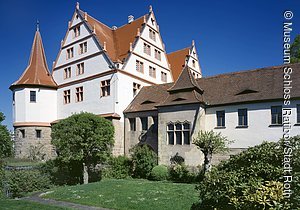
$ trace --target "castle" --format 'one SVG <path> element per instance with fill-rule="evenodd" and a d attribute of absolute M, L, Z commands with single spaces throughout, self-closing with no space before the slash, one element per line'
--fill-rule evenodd
<path fill-rule="evenodd" d="M 115 144 L 113 150 L 114 155 L 127 155 L 131 147 L 137 144 L 147 144 L 159 155 L 159 164 L 169 164 L 170 157 L 178 154 L 183 157 L 188 165 L 199 165 L 202 160 L 202 154 L 192 143 L 192 139 L 199 130 L 212 130 L 220 132 L 229 138 L 236 140 L 231 149 L 235 153 L 266 140 L 276 141 L 282 136 L 283 121 L 282 116 L 282 78 L 283 66 L 226 74 L 203 78 L 194 42 L 187 48 L 167 54 L 154 13 L 151 6 L 148 13 L 136 19 L 132 16 L 128 16 L 128 23 L 120 27 L 108 27 L 79 8 L 78 3 L 58 53 L 50 74 L 47 64 L 41 36 L 38 27 L 35 34 L 28 66 L 19 79 L 10 86 L 13 93 L 13 124 L 15 131 L 15 156 L 21 158 L 27 158 L 32 150 L 43 149 L 44 159 L 49 159 L 55 155 L 51 142 L 51 125 L 73 114 L 84 111 L 93 113 L 111 120 L 115 128 Z M 291 99 L 291 124 L 297 126 L 300 122 L 300 90 L 296 88 L 300 83 L 300 65 L 294 64 L 293 69 L 293 89 Z M 300 134 L 300 129 L 296 128 L 291 130 L 291 135 Z"/>

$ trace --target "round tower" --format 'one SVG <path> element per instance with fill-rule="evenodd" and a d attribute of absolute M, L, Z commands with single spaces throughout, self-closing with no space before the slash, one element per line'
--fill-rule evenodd
<path fill-rule="evenodd" d="M 51 158 L 53 155 L 53 148 L 51 144 L 51 125 L 50 123 L 57 119 L 57 85 L 53 79 L 48 69 L 45 54 L 39 29 L 37 25 L 37 28 L 34 38 L 28 65 L 24 72 L 18 80 L 9 87 L 13 93 L 13 124 L 15 132 L 15 157 L 20 158 L 40 159 L 45 160 Z"/>

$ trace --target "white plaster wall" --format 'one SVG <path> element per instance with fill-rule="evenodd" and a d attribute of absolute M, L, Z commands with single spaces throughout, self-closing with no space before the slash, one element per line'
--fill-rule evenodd
<path fill-rule="evenodd" d="M 110 70 L 110 69 L 106 60 L 105 59 L 103 54 L 102 54 L 83 60 L 59 69 L 53 71 L 53 77 L 57 84 L 59 85 L 67 83 L 81 79 Z M 84 74 L 80 75 L 76 75 L 77 65 L 78 64 L 83 62 L 84 64 Z M 66 79 L 64 79 L 64 69 L 68 67 L 71 67 L 71 77 Z"/>
<path fill-rule="evenodd" d="M 123 123 L 123 112 L 131 102 L 133 99 L 133 82 L 137 83 L 141 85 L 141 87 L 146 86 L 150 85 L 149 84 L 145 82 L 140 80 L 121 73 L 119 73 L 117 74 L 118 80 L 117 99 L 116 104 L 116 113 L 117 113 L 121 116 L 121 120 Z"/>
<path fill-rule="evenodd" d="M 232 148 L 245 148 L 257 145 L 261 143 L 265 140 L 270 141 L 278 141 L 283 135 L 283 127 L 269 127 L 271 123 L 271 106 L 282 105 L 282 102 L 266 102 L 264 103 L 246 104 L 226 106 L 209 108 L 206 109 L 206 130 L 212 130 L 216 132 L 221 132 L 221 134 L 228 137 L 228 139 L 235 140 L 235 143 L 229 146 Z M 238 109 L 242 109 L 247 107 L 248 111 L 248 128 L 235 128 L 238 124 Z M 216 111 L 220 111 L 225 109 L 225 129 L 215 129 L 217 124 L 216 119 Z M 300 100 L 292 102 L 292 110 L 291 123 L 293 126 L 296 122 L 296 104 L 300 104 Z M 291 136 L 296 135 L 300 135 L 300 126 L 296 126 L 292 128 Z"/>
<path fill-rule="evenodd" d="M 74 84 L 60 89 L 59 88 L 57 97 L 58 105 L 58 119 L 62 119 L 67 117 L 75 113 L 79 113 L 83 111 L 86 112 L 90 112 L 96 114 L 104 114 L 111 113 L 115 112 L 115 106 L 116 96 L 115 91 L 116 93 L 117 79 L 116 74 L 113 74 L 83 82 L 78 84 Z M 111 91 L 109 96 L 101 97 L 100 92 L 101 91 L 100 86 L 101 81 L 107 80 L 111 78 L 110 85 Z M 76 102 L 76 88 L 83 86 L 83 101 L 79 102 Z M 71 103 L 65 105 L 63 99 L 64 101 L 63 92 L 65 90 L 69 90 L 70 88 L 71 94 Z"/>
<path fill-rule="evenodd" d="M 57 119 L 57 94 L 56 90 L 49 89 L 43 88 L 26 88 L 22 89 L 15 89 L 15 107 L 14 105 L 15 112 L 15 118 L 14 122 L 45 122 L 49 123 Z M 30 91 L 36 91 L 36 102 L 30 102 Z"/>
<path fill-rule="evenodd" d="M 64 46 L 69 44 L 73 42 L 83 38 L 91 34 L 89 32 L 88 30 L 84 24 L 83 24 L 78 25 L 80 26 L 80 36 L 76 37 L 74 37 L 74 35 L 73 28 L 69 29 L 71 30 L 68 29 L 66 35 L 67 33 L 66 38 L 64 44 Z M 81 22 L 82 21 L 78 21 L 79 19 L 76 21 L 75 20 L 75 18 L 73 22 Z M 76 24 L 71 24 L 74 25 Z"/>

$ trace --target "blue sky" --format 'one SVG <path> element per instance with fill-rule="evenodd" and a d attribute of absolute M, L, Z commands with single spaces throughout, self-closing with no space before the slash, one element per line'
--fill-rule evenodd
<path fill-rule="evenodd" d="M 148 12 L 149 5 L 152 5 L 168 53 L 191 45 L 191 40 L 195 40 L 204 76 L 208 76 L 223 73 L 257 68 L 282 64 L 283 11 L 290 10 L 294 13 L 292 37 L 300 33 L 300 0 L 243 0 L 214 0 L 208 1 L 202 0 L 188 1 L 139 1 L 135 0 L 119 1 L 81 0 L 80 8 L 109 26 L 121 26 L 127 22 L 127 17 L 131 14 L 136 17 L 141 16 Z M 0 37 L 0 43 L 1 49 L 0 53 L 1 63 L 0 90 L 0 109 L 7 117 L 4 123 L 12 130 L 12 110 L 11 106 L 12 94 L 8 88 L 20 76 L 27 66 L 36 25 L 36 20 L 39 19 L 41 32 L 48 63 L 50 69 L 58 53 L 61 41 L 66 33 L 68 22 L 71 18 L 76 4 L 76 0 L 28 0 L 24 1 L 10 0 L 0 0 L 1 17 L 0 26 L 1 30 Z"/>

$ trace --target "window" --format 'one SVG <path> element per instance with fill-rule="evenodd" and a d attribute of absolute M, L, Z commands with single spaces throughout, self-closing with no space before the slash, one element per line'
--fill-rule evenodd
<path fill-rule="evenodd" d="M 155 57 L 157 60 L 161 60 L 161 52 L 159 50 L 155 49 Z"/>
<path fill-rule="evenodd" d="M 83 101 L 83 87 L 77 87 L 76 90 L 76 102 L 80 102 Z"/>
<path fill-rule="evenodd" d="M 136 61 L 136 71 L 143 73 L 144 71 L 144 69 L 143 62 L 141 62 L 137 60 Z"/>
<path fill-rule="evenodd" d="M 272 106 L 271 109 L 271 124 L 276 125 L 281 125 L 282 123 L 282 106 Z"/>
<path fill-rule="evenodd" d="M 151 55 L 151 49 L 150 45 L 149 45 L 145 43 L 144 44 L 144 53 L 150 55 Z"/>
<path fill-rule="evenodd" d="M 297 107 L 297 124 L 300 124 L 300 104 L 298 104 Z"/>
<path fill-rule="evenodd" d="M 142 127 L 142 131 L 147 131 L 148 129 L 148 118 L 146 117 L 142 117 L 140 118 Z"/>
<path fill-rule="evenodd" d="M 166 82 L 167 82 L 167 73 L 163 72 L 161 72 L 161 81 Z"/>
<path fill-rule="evenodd" d="M 156 41 L 156 35 L 155 31 L 154 31 L 151 29 L 149 29 L 149 38 L 153 40 L 154 41 Z"/>
<path fill-rule="evenodd" d="M 248 126 L 248 122 L 247 109 L 238 109 L 238 126 Z"/>
<path fill-rule="evenodd" d="M 36 102 L 36 91 L 30 91 L 30 102 Z"/>
<path fill-rule="evenodd" d="M 156 69 L 153 67 L 149 66 L 149 76 L 150 76 L 154 78 L 156 78 Z"/>
<path fill-rule="evenodd" d="M 136 131 L 136 122 L 135 118 L 129 118 L 130 127 L 130 131 Z"/>
<path fill-rule="evenodd" d="M 64 71 L 64 79 L 70 78 L 71 76 L 71 67 L 67 67 L 69 68 L 65 68 Z"/>
<path fill-rule="evenodd" d="M 64 96 L 64 104 L 69 104 L 70 102 L 70 90 L 66 90 L 63 92 Z"/>
<path fill-rule="evenodd" d="M 79 63 L 81 64 L 77 64 L 77 73 L 75 74 L 80 75 L 84 74 L 84 63 Z"/>
<path fill-rule="evenodd" d="M 133 97 L 135 97 L 141 88 L 141 85 L 137 83 L 134 82 L 133 85 Z"/>
<path fill-rule="evenodd" d="M 22 129 L 21 128 L 19 137 L 21 138 L 25 138 L 25 131 L 26 130 Z"/>
<path fill-rule="evenodd" d="M 188 122 L 180 123 L 182 122 L 177 122 L 174 124 L 175 123 L 170 123 L 167 125 L 167 129 L 168 143 L 172 145 L 173 145 L 176 143 L 178 145 L 184 145 L 182 144 L 189 145 L 190 143 L 190 123 Z"/>
<path fill-rule="evenodd" d="M 82 54 L 87 52 L 87 42 L 86 42 L 79 44 L 79 54 Z"/>
<path fill-rule="evenodd" d="M 73 38 L 75 38 L 79 36 L 80 36 L 80 26 L 78 26 L 74 28 L 73 31 Z"/>
<path fill-rule="evenodd" d="M 41 138 L 41 130 L 36 130 L 36 138 Z"/>
<path fill-rule="evenodd" d="M 73 48 L 74 47 L 67 49 L 67 59 L 73 58 L 74 55 Z"/>
<path fill-rule="evenodd" d="M 110 80 L 104 80 L 106 81 L 101 81 L 101 94 L 100 92 L 101 97 L 109 96 L 110 94 Z"/>
<path fill-rule="evenodd" d="M 217 118 L 217 127 L 225 127 L 225 111 L 224 110 L 222 111 L 218 111 L 216 112 Z"/>

